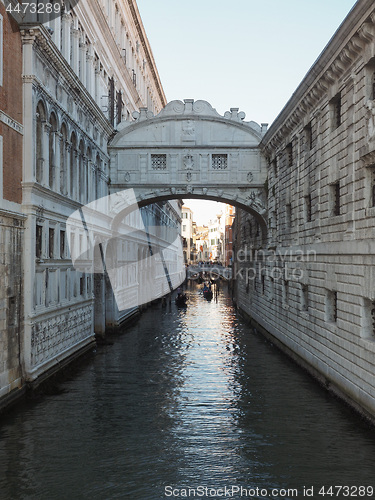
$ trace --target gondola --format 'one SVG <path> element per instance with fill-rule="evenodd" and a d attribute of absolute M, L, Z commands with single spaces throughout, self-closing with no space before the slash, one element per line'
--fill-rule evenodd
<path fill-rule="evenodd" d="M 178 294 L 175 299 L 175 303 L 177 307 L 187 307 L 187 305 L 188 297 L 185 295 L 187 294 Z"/>
<path fill-rule="evenodd" d="M 213 293 L 212 290 L 208 289 L 203 291 L 203 295 L 206 300 L 211 301 L 213 297 Z"/>

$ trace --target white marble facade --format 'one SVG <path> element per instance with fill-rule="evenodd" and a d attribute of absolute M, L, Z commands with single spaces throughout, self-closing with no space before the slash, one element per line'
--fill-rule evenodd
<path fill-rule="evenodd" d="M 109 194 L 110 181 L 109 168 L 108 141 L 122 121 L 133 120 L 131 114 L 142 106 L 147 106 L 157 112 L 166 104 L 165 97 L 147 38 L 135 2 L 102 0 L 96 2 L 81 0 L 70 9 L 67 1 L 65 15 L 47 23 L 21 26 L 23 62 L 24 163 L 23 168 L 23 211 L 27 217 L 25 225 L 24 266 L 24 329 L 21 360 L 26 381 L 34 381 L 92 345 L 95 334 L 103 335 L 106 328 L 119 325 L 129 311 L 119 311 L 110 284 L 103 274 L 95 273 L 92 258 L 83 258 L 78 267 L 72 265 L 71 248 L 84 246 L 86 234 L 68 235 L 66 224 L 68 217 L 82 206 Z M 129 257 L 137 267 L 138 244 L 145 248 L 147 241 L 129 243 Z M 100 249 L 105 261 L 109 247 L 107 240 Z M 126 285 L 130 294 L 132 276 L 130 271 Z M 161 210 L 167 211 L 169 206 L 163 206 Z M 177 209 L 176 224 L 180 220 Z"/>

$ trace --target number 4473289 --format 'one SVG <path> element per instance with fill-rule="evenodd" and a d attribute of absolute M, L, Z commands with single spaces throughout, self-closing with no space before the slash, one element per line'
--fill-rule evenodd
<path fill-rule="evenodd" d="M 318 492 L 319 495 L 325 497 L 325 496 L 330 497 L 350 497 L 348 498 L 357 497 L 373 497 L 374 491 L 373 486 L 322 486 Z"/>

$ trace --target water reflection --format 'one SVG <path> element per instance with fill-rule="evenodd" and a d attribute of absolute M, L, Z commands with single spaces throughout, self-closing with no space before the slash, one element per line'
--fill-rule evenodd
<path fill-rule="evenodd" d="M 190 289 L 190 304 L 186 310 L 176 308 L 174 304 L 164 309 L 159 306 L 146 312 L 138 323 L 125 335 L 114 338 L 114 345 L 100 349 L 92 361 L 63 385 L 65 392 L 24 407 L 0 421 L 0 499 L 106 499 L 125 498 L 152 500 L 165 498 L 164 489 L 166 485 L 223 487 L 235 484 L 250 487 L 286 487 L 302 489 L 303 485 L 344 484 L 371 484 L 375 460 L 374 432 L 349 410 L 326 393 L 302 371 L 281 354 L 265 339 L 255 334 L 237 316 L 229 300 L 222 291 L 218 301 L 207 302 L 200 296 L 198 288 Z"/>

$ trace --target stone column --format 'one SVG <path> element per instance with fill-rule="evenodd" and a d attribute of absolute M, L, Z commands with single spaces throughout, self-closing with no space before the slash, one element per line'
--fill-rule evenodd
<path fill-rule="evenodd" d="M 71 31 L 71 39 L 72 55 L 72 59 L 70 62 L 70 64 L 72 68 L 77 75 L 79 74 L 79 45 L 80 31 L 77 29 L 72 28 Z"/>
<path fill-rule="evenodd" d="M 55 148 L 54 155 L 54 188 L 56 192 L 60 192 L 61 190 L 60 184 L 61 180 L 61 169 L 64 167 L 61 163 L 61 152 L 62 134 L 56 130 L 54 133 L 54 150 Z"/>
<path fill-rule="evenodd" d="M 94 59 L 92 55 L 88 52 L 86 58 L 86 87 L 89 93 L 94 97 L 95 97 L 95 93 L 94 84 L 95 76 Z"/>
<path fill-rule="evenodd" d="M 80 195 L 79 194 L 79 159 L 80 151 L 76 149 L 72 152 L 73 156 L 73 168 L 71 173 L 73 177 L 72 179 L 73 181 L 73 189 L 72 198 L 76 200 L 79 200 Z"/>
<path fill-rule="evenodd" d="M 71 25 L 72 19 L 70 15 L 70 14 L 65 13 L 62 17 L 62 36 L 61 47 L 62 53 L 66 60 L 70 63 L 70 59 L 71 37 Z"/>
<path fill-rule="evenodd" d="M 95 75 L 94 94 L 94 98 L 99 107 L 100 105 L 100 100 L 101 96 L 100 95 L 100 65 L 99 61 L 98 61 L 95 68 Z"/>
<path fill-rule="evenodd" d="M 79 73 L 80 79 L 83 85 L 86 86 L 86 66 L 87 62 L 86 59 L 87 55 L 86 46 L 84 40 L 79 42 Z"/>

